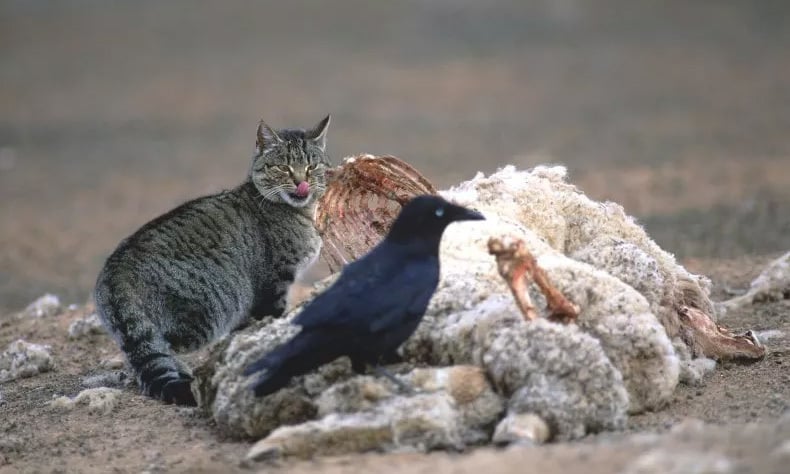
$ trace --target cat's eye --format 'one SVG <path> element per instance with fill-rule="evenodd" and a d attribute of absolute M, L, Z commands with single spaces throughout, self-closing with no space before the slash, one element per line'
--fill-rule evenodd
<path fill-rule="evenodd" d="M 435 213 L 436 217 L 440 218 L 443 217 L 445 211 L 444 208 L 440 207 L 435 210 Z"/>
<path fill-rule="evenodd" d="M 271 165 L 272 168 L 281 172 L 286 173 L 293 173 L 293 169 L 290 166 L 286 165 Z"/>

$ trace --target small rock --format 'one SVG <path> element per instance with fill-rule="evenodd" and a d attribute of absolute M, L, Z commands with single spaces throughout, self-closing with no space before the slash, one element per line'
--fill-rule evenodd
<path fill-rule="evenodd" d="M 49 405 L 50 407 L 64 411 L 69 411 L 73 409 L 78 405 L 87 405 L 89 413 L 100 414 L 106 415 L 113 411 L 118 404 L 122 391 L 116 388 L 100 387 L 95 388 L 91 388 L 81 391 L 76 397 L 72 398 L 64 396 L 54 399 Z"/>
<path fill-rule="evenodd" d="M 55 295 L 49 293 L 40 297 L 25 308 L 22 315 L 29 317 L 38 318 L 55 316 L 61 312 L 62 308 L 59 298 Z"/>
<path fill-rule="evenodd" d="M 543 444 L 548 440 L 550 433 L 549 427 L 543 419 L 536 415 L 531 413 L 513 413 L 506 416 L 497 426 L 494 432 L 493 438 L 493 442 L 497 444 Z"/>
<path fill-rule="evenodd" d="M 125 363 L 124 357 L 119 355 L 117 356 L 101 360 L 99 365 L 103 368 L 108 369 L 120 369 L 124 367 Z"/>
<path fill-rule="evenodd" d="M 105 329 L 97 313 L 91 313 L 90 315 L 76 320 L 71 323 L 68 329 L 68 334 L 70 339 L 75 339 L 92 334 L 105 334 Z"/>
<path fill-rule="evenodd" d="M 0 353 L 0 383 L 5 382 L 19 378 L 29 377 L 39 373 L 48 371 L 53 369 L 53 361 L 50 352 L 50 347 L 48 346 L 29 343 L 21 339 L 10 343 L 5 352 Z"/>

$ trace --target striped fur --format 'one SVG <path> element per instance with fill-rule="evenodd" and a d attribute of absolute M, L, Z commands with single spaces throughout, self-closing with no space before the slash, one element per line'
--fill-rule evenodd
<path fill-rule="evenodd" d="M 322 243 L 313 225 L 315 203 L 325 190 L 325 170 L 329 163 L 325 150 L 325 137 L 329 121 L 328 117 L 311 130 L 273 130 L 262 121 L 258 128 L 256 150 L 247 180 L 234 189 L 192 200 L 153 220 L 122 241 L 106 262 L 97 279 L 95 298 L 100 317 L 120 346 L 135 371 L 143 393 L 170 403 L 195 405 L 190 387 L 191 377 L 189 369 L 175 357 L 174 353 L 196 349 L 255 319 L 269 315 L 280 317 L 285 309 L 287 291 L 297 274 L 315 259 Z M 308 181 L 309 193 L 305 199 L 296 195 L 297 183 Z"/>

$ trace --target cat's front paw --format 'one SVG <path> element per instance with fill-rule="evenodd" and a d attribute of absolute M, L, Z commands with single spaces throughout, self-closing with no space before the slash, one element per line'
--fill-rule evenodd
<path fill-rule="evenodd" d="M 141 378 L 143 393 L 153 398 L 159 399 L 167 403 L 186 406 L 197 406 L 196 400 L 191 390 L 191 383 L 193 379 L 190 375 L 181 371 L 168 371 L 151 378 L 147 377 L 145 372 Z"/>
<path fill-rule="evenodd" d="M 175 379 L 168 382 L 162 387 L 161 399 L 165 402 L 185 406 L 197 406 L 196 400 L 191 390 L 191 378 L 187 379 Z"/>

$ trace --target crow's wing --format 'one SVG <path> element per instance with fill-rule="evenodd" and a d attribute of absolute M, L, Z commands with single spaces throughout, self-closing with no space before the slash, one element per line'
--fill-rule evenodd
<path fill-rule="evenodd" d="M 402 287 L 405 291 L 391 293 L 393 304 L 372 315 L 368 328 L 373 333 L 398 328 L 409 322 L 422 317 L 438 284 L 438 271 L 432 281 L 424 278 L 419 284 L 414 280 L 405 281 Z"/>
<path fill-rule="evenodd" d="M 366 328 L 370 331 L 378 331 L 411 316 L 421 316 L 437 285 L 439 273 L 438 259 L 435 255 L 418 259 L 410 258 L 401 258 L 394 252 L 372 252 L 365 257 L 347 266 L 335 283 L 309 303 L 293 322 L 305 329 L 348 327 L 358 329 Z"/>

